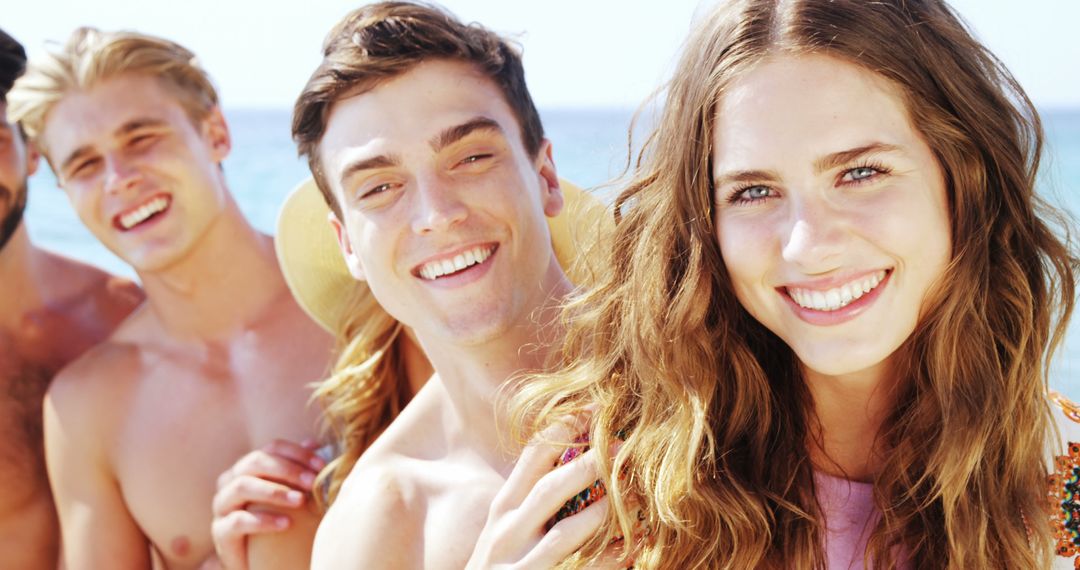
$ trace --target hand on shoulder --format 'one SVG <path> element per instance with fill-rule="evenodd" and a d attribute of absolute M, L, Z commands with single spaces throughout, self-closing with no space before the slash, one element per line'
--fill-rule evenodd
<path fill-rule="evenodd" d="M 312 441 L 300 443 L 279 439 L 245 455 L 219 477 L 213 503 L 213 521 L 211 527 L 216 552 L 223 567 L 233 570 L 244 570 L 248 568 L 247 541 L 250 535 L 279 532 L 289 529 L 293 522 L 288 512 L 311 506 L 313 484 L 318 473 L 327 463 L 316 452 L 318 444 Z"/>

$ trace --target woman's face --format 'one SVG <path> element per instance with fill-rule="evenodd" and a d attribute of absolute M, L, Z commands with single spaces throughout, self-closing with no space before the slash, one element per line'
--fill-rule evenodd
<path fill-rule="evenodd" d="M 951 256 L 951 233 L 943 174 L 933 154 L 912 125 L 900 93 L 884 79 L 860 67 L 826 56 L 778 56 L 762 62 L 725 89 L 715 120 L 712 161 L 717 238 L 738 299 L 755 318 L 785 341 L 810 371 L 833 376 L 874 371 L 914 332 L 927 291 L 944 272 Z"/>

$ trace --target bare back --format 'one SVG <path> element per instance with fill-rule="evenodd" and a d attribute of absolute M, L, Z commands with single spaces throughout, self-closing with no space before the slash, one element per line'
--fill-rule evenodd
<path fill-rule="evenodd" d="M 20 311 L 4 321 L 12 324 L 0 327 L 0 431 L 4 436 L 0 441 L 0 567 L 17 569 L 55 567 L 60 541 L 59 532 L 45 470 L 41 416 L 43 398 L 53 377 L 60 368 L 103 340 L 144 299 L 140 290 L 129 281 L 111 276 L 97 269 L 34 249 L 36 267 L 47 282 L 35 288 L 33 296 L 20 303 Z M 32 284 L 33 276 L 25 276 Z"/>
<path fill-rule="evenodd" d="M 219 343 L 183 342 L 169 337 L 149 310 L 132 318 L 110 339 L 61 374 L 49 394 L 46 415 L 49 468 L 65 528 L 67 563 L 74 568 L 93 568 L 120 551 L 130 567 L 149 567 L 151 555 L 170 569 L 196 568 L 213 558 L 210 507 L 217 477 L 241 455 L 276 438 L 302 439 L 315 433 L 317 410 L 307 405 L 311 383 L 323 374 L 331 350 L 329 338 L 300 311 L 285 291 L 257 320 Z"/>
<path fill-rule="evenodd" d="M 442 383 L 436 376 L 421 390 L 384 433 L 363 455 L 347 478 L 335 503 L 331 506 L 318 530 L 312 562 L 314 570 L 331 570 L 341 568 L 413 568 L 458 570 L 465 567 L 486 520 L 491 501 L 505 480 L 474 448 L 463 444 L 455 426 Z"/>

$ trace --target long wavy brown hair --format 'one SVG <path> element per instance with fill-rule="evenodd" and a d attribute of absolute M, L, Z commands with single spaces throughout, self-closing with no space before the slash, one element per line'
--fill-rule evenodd
<path fill-rule="evenodd" d="M 814 440 L 815 411 L 797 359 L 789 347 L 752 318 L 737 301 L 717 243 L 710 185 L 710 158 L 714 119 L 726 86 L 755 63 L 774 55 L 815 53 L 848 61 L 887 79 L 902 93 L 913 125 L 932 148 L 946 176 L 954 251 L 946 273 L 924 302 L 924 317 L 897 355 L 895 405 L 877 437 L 887 451 L 874 481 L 874 501 L 882 513 L 864 556 L 877 567 L 895 568 L 903 551 L 916 568 L 1043 568 L 1052 554 L 1046 495 L 1046 461 L 1053 429 L 1045 394 L 1047 362 L 1061 339 L 1074 302 L 1076 261 L 1067 236 L 1068 223 L 1033 192 L 1044 138 L 1038 114 L 1018 83 L 944 2 L 935 0 L 732 0 L 715 8 L 692 34 L 666 92 L 666 104 L 615 205 L 616 236 L 602 252 L 608 270 L 599 272 L 599 285 L 569 305 L 563 369 L 520 383 L 512 408 L 526 434 L 594 403 L 591 438 L 613 506 L 609 520 L 569 564 L 593 557 L 617 535 L 634 536 L 634 509 L 640 504 L 648 532 L 638 545 L 637 564 L 645 568 L 825 568 L 824 529 L 808 451 Z M 626 439 L 614 455 L 607 452 L 616 432 Z"/>

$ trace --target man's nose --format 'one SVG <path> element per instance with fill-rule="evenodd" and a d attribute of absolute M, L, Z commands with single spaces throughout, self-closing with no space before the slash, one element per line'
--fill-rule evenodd
<path fill-rule="evenodd" d="M 109 193 L 120 193 L 135 188 L 140 181 L 142 176 L 140 170 L 129 160 L 115 154 L 111 154 L 104 157 L 105 167 L 105 190 Z"/>
<path fill-rule="evenodd" d="M 459 192 L 456 186 L 436 176 L 431 176 L 417 179 L 415 210 L 413 221 L 413 229 L 415 233 L 422 234 L 447 230 L 466 219 L 468 215 L 468 209 L 465 203 L 460 199 Z"/>

